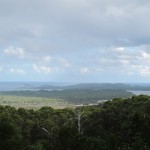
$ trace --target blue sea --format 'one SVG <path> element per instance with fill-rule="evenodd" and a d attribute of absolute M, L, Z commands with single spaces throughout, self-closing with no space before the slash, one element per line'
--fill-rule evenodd
<path fill-rule="evenodd" d="M 141 95 L 141 94 L 145 95 L 149 95 L 150 97 L 150 91 L 129 91 L 136 95 Z"/>

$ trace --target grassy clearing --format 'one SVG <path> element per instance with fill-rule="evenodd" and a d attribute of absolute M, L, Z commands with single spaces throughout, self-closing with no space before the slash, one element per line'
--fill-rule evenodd
<path fill-rule="evenodd" d="M 59 109 L 67 107 L 72 107 L 72 105 L 67 103 L 68 102 L 64 102 L 63 100 L 48 98 L 32 97 L 19 96 L 5 95 L 0 95 L 0 105 L 8 105 L 12 106 L 16 108 L 22 107 L 28 109 L 38 109 L 44 106 L 48 106 L 52 107 L 56 109 Z"/>

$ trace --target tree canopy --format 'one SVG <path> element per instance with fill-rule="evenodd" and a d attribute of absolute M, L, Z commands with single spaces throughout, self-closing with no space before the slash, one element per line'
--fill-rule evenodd
<path fill-rule="evenodd" d="M 27 110 L 23 108 L 16 109 L 12 107 L 8 106 L 0 106 L 0 149 L 3 150 L 149 150 L 150 148 L 150 97 L 145 95 L 138 96 L 134 96 L 131 98 L 116 98 L 111 101 L 108 101 L 104 103 L 100 103 L 96 106 L 88 106 L 80 107 L 73 109 L 68 108 L 56 110 L 50 107 L 43 107 L 36 111 L 31 109 Z"/>

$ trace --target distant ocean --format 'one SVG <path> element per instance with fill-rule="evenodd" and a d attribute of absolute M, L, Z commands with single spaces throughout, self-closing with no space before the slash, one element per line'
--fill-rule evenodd
<path fill-rule="evenodd" d="M 72 83 L 67 83 L 61 82 L 63 83 L 55 82 L 0 82 L 0 91 L 9 91 L 24 90 L 35 90 L 36 87 L 36 90 L 40 90 L 40 86 L 41 87 L 45 85 L 61 86 L 64 86 L 74 84 Z"/>
<path fill-rule="evenodd" d="M 141 95 L 141 94 L 145 95 L 149 95 L 150 97 L 150 91 L 129 91 L 136 95 Z"/>

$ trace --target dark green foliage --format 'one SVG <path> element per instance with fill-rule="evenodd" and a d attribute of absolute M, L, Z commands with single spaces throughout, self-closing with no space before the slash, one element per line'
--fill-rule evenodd
<path fill-rule="evenodd" d="M 97 101 L 103 100 L 112 99 L 116 97 L 123 97 L 125 98 L 133 96 L 134 94 L 125 90 L 119 89 L 83 89 L 66 89 L 62 90 L 55 90 L 51 91 L 45 90 L 32 91 L 28 90 L 22 91 L 12 91 L 0 92 L 1 95 L 10 95 L 17 96 L 34 97 L 41 97 L 43 100 L 43 96 L 45 98 L 49 98 L 62 100 L 66 102 L 68 102 L 74 104 L 82 104 L 80 103 L 86 104 L 93 103 L 97 103 Z"/>
<path fill-rule="evenodd" d="M 16 109 L 12 107 L 8 106 L 0 106 L 0 149 L 3 150 L 150 150 L 150 96 L 141 95 L 126 99 L 120 98 L 116 98 L 111 101 L 107 101 L 96 106 L 90 106 L 73 109 L 54 110 L 53 108 L 49 107 L 44 107 L 36 111 L 32 110 L 27 110 L 23 108 Z"/>

